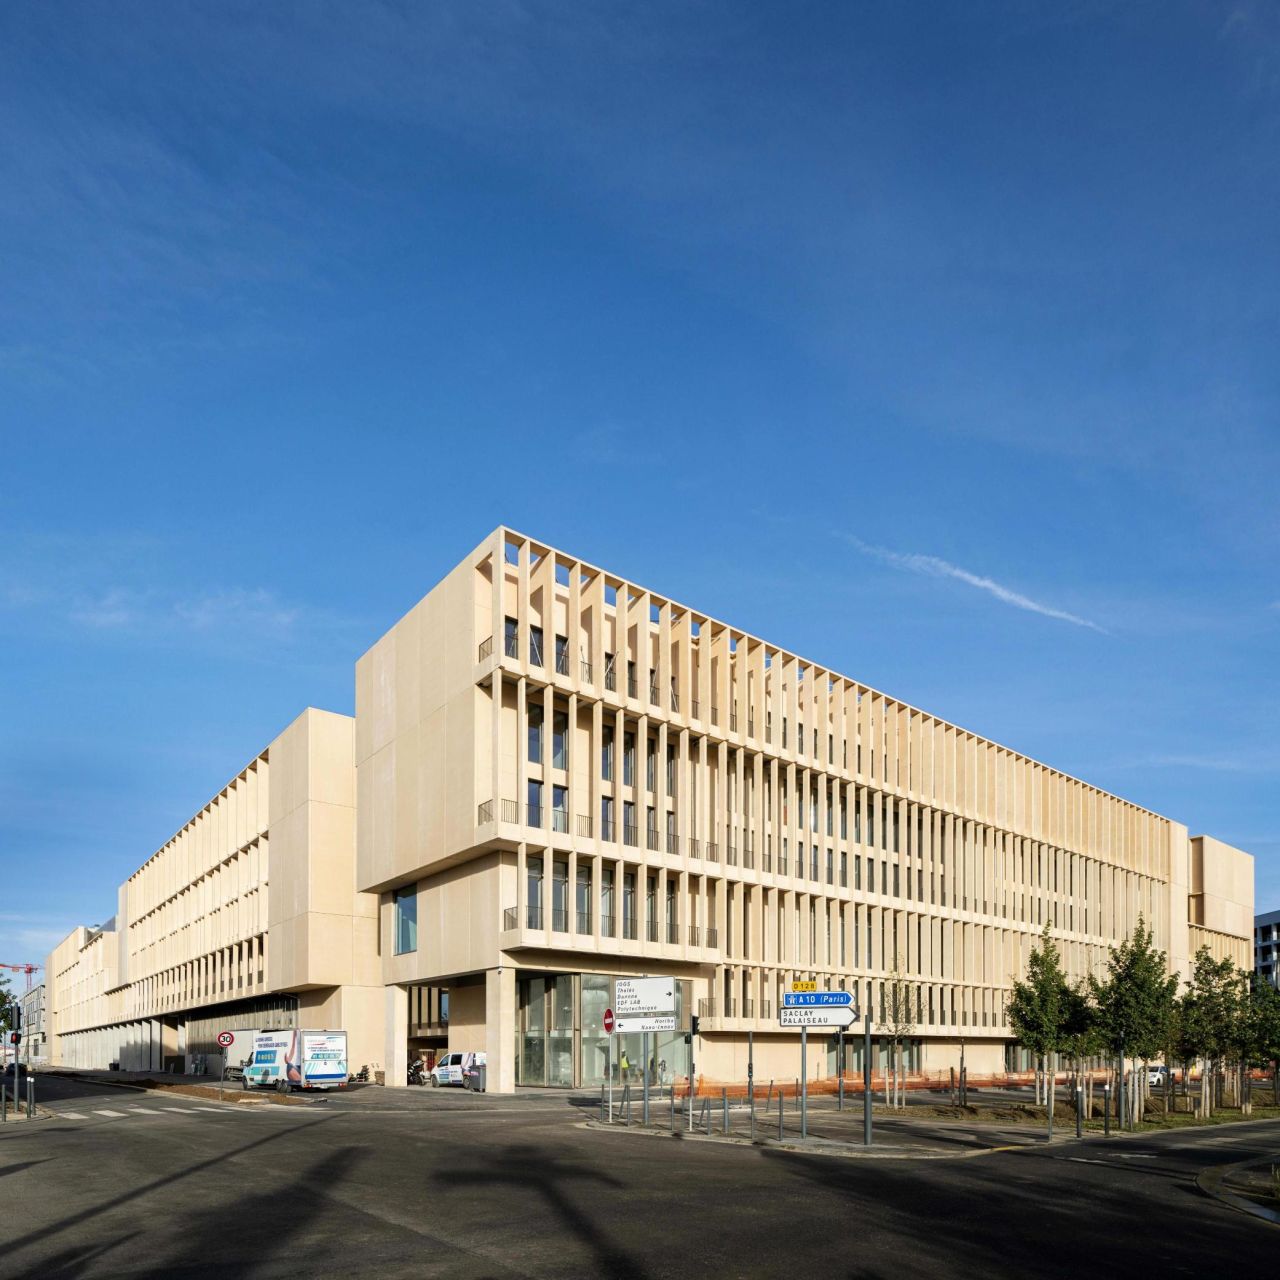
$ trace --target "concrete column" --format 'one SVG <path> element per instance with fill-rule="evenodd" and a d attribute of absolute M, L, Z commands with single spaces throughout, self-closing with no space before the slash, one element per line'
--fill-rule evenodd
<path fill-rule="evenodd" d="M 385 1082 L 387 1086 L 402 1087 L 406 1085 L 408 1064 L 407 1041 L 408 1017 L 408 988 L 393 984 L 385 987 Z"/>
<path fill-rule="evenodd" d="M 496 1093 L 513 1093 L 515 1086 L 514 1044 L 516 1019 L 516 971 L 511 965 L 500 965 L 486 974 L 486 1042 L 487 1089 Z"/>

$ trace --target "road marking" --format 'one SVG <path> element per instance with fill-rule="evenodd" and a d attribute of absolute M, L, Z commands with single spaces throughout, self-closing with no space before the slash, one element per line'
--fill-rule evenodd
<path fill-rule="evenodd" d="M 96 1114 L 113 1118 L 126 1118 L 126 1113 L 110 1110 L 102 1109 L 98 1109 L 93 1112 Z"/>
<path fill-rule="evenodd" d="M 224 1112 L 223 1108 L 207 1107 L 196 1107 L 191 1109 L 192 1111 L 205 1112 L 210 1112 L 216 1114 L 223 1114 Z"/>
<path fill-rule="evenodd" d="M 168 1106 L 162 1109 L 164 1113 L 173 1114 L 195 1114 L 198 1109 L 192 1108 Z"/>
<path fill-rule="evenodd" d="M 155 1108 L 150 1108 L 130 1107 L 128 1111 L 132 1114 L 148 1116 L 152 1116 L 160 1114 L 159 1110 Z"/>
<path fill-rule="evenodd" d="M 58 1115 L 63 1118 L 67 1118 L 77 1120 L 83 1120 L 87 1118 L 84 1114 L 71 1111 L 61 1111 L 56 1113 Z"/>

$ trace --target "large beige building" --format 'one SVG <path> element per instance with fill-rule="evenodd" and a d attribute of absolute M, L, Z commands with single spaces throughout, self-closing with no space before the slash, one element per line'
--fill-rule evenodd
<path fill-rule="evenodd" d="M 491 1087 L 595 1084 L 622 1047 L 638 1066 L 640 1041 L 610 1046 L 600 1021 L 619 977 L 654 973 L 674 977 L 681 1029 L 697 1014 L 700 1033 L 689 1047 L 681 1031 L 657 1039 L 652 1063 L 678 1077 L 695 1051 L 699 1075 L 744 1079 L 747 1036 L 754 1032 L 756 1076 L 797 1074 L 798 1036 L 778 1028 L 779 996 L 795 978 L 850 990 L 883 1026 L 887 980 L 905 982 L 912 998 L 911 1065 L 938 1070 L 955 1062 L 962 1041 L 974 1071 L 1003 1067 L 1011 1044 L 1004 1009 L 1009 986 L 1047 923 L 1074 974 L 1089 972 L 1144 916 L 1180 974 L 1201 942 L 1247 966 L 1253 903 L 1250 857 L 712 618 L 505 528 L 495 531 L 356 663 L 354 896 L 346 902 L 351 921 L 380 920 L 378 939 L 352 927 L 351 977 L 315 985 L 313 950 L 330 948 L 319 920 L 267 932 L 267 952 L 294 947 L 292 966 L 263 992 L 359 991 L 342 1004 L 386 1030 L 379 1058 L 396 1084 L 416 1048 L 485 1050 Z M 95 1027 L 122 976 L 90 980 L 76 1000 Z M 97 947 L 87 934 L 64 942 L 49 971 L 54 983 Z M 821 1037 L 808 1057 L 815 1075 L 835 1069 L 835 1047 Z M 271 920 L 277 899 L 273 792 Z M 303 850 L 289 866 L 324 876 Z M 371 985 L 382 987 L 376 1016 L 362 1003 Z M 93 960 L 79 982 L 107 966 Z"/>
<path fill-rule="evenodd" d="M 187 1066 L 190 1055 L 218 1056 L 218 1032 L 251 1027 L 343 1027 L 349 1031 L 349 1052 L 356 1063 L 380 1058 L 384 1045 L 382 980 L 377 952 L 376 903 L 355 888 L 354 723 L 350 717 L 308 709 L 119 886 L 115 915 L 102 926 L 78 928 L 55 948 L 46 965 L 51 1061 L 64 1065 L 101 1067 L 117 1061 L 123 1070 Z"/>

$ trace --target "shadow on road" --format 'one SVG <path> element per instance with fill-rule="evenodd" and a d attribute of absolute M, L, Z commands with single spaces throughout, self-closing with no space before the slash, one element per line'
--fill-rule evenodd
<path fill-rule="evenodd" d="M 483 1165 L 479 1161 L 470 1167 L 453 1167 L 434 1176 L 442 1190 L 454 1191 L 467 1187 L 503 1187 L 523 1191 L 544 1201 L 570 1232 L 592 1251 L 596 1260 L 596 1275 L 624 1280 L 643 1280 L 645 1272 L 636 1260 L 613 1243 L 608 1234 L 585 1212 L 573 1203 L 566 1192 L 567 1185 L 575 1181 L 582 1185 L 594 1184 L 615 1189 L 623 1186 L 618 1180 L 586 1165 L 567 1161 L 533 1145 L 518 1145 L 486 1156 Z"/>

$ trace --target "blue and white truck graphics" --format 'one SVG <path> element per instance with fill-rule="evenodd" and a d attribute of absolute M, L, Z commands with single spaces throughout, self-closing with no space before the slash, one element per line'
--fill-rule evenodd
<path fill-rule="evenodd" d="M 254 1039 L 253 1061 L 244 1068 L 243 1087 L 273 1087 L 282 1092 L 292 1089 L 328 1089 L 345 1087 L 348 1080 L 347 1042 L 345 1031 L 261 1031 Z"/>

